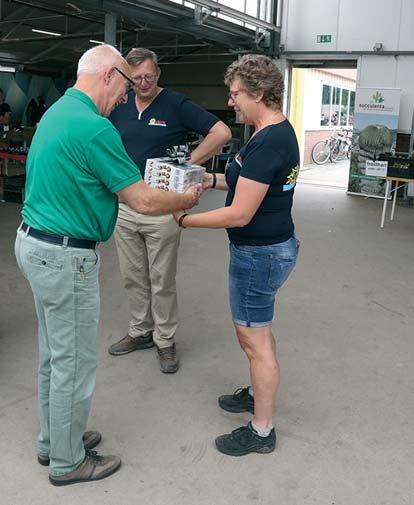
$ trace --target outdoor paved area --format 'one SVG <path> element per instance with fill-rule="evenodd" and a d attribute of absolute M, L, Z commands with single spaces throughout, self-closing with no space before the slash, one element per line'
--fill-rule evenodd
<path fill-rule="evenodd" d="M 336 163 L 328 163 L 324 165 L 311 164 L 303 166 L 300 170 L 298 182 L 323 186 L 330 186 L 340 188 L 347 188 L 349 175 L 349 166 L 350 160 L 347 159 Z"/>

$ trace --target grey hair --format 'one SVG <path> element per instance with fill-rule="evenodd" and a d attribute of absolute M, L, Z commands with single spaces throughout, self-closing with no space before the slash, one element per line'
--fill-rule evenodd
<path fill-rule="evenodd" d="M 101 44 L 103 45 L 96 46 L 86 51 L 81 57 L 78 63 L 77 75 L 85 74 L 95 74 L 107 67 L 111 65 L 119 65 L 124 60 L 120 52 L 114 47 L 108 44 Z"/>
<path fill-rule="evenodd" d="M 275 106 L 281 108 L 283 102 L 284 86 L 284 79 L 282 74 L 273 60 L 267 56 L 251 54 L 245 55 L 238 60 L 234 61 L 226 70 L 224 81 L 228 87 L 235 78 L 241 79 L 246 91 L 249 95 L 253 95 L 259 91 L 263 91 L 263 101 L 266 106 L 270 107 Z"/>
<path fill-rule="evenodd" d="M 155 65 L 158 69 L 158 58 L 155 52 L 145 48 L 134 48 L 127 54 L 126 59 L 127 63 L 132 66 L 138 65 L 147 60 L 151 60 Z"/>

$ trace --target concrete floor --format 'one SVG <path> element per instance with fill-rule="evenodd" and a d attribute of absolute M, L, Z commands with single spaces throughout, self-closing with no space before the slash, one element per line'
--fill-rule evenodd
<path fill-rule="evenodd" d="M 349 172 L 350 160 L 346 159 L 335 163 L 327 163 L 323 165 L 311 164 L 301 167 L 298 179 L 298 182 L 322 186 L 330 186 L 344 189 L 348 189 Z"/>
<path fill-rule="evenodd" d="M 76 503 L 107 505 L 412 505 L 414 501 L 414 385 L 414 209 L 398 206 L 395 222 L 380 230 L 381 201 L 347 196 L 343 191 L 298 185 L 294 215 L 302 249 L 297 269 L 279 296 L 276 328 L 282 373 L 282 383 L 276 409 L 278 448 L 273 454 L 230 458 L 215 451 L 214 437 L 248 422 L 249 414 L 231 414 L 218 410 L 216 396 L 248 384 L 248 368 L 235 340 L 228 311 L 226 286 L 227 244 L 224 231 L 184 230 L 178 279 L 181 314 L 178 345 L 182 366 L 178 374 L 167 377 L 158 371 L 155 352 L 147 350 L 116 358 L 107 355 L 107 346 L 126 332 L 128 309 L 121 283 L 113 241 L 101 247 L 103 263 L 101 275 L 102 312 L 100 329 L 98 378 L 89 427 L 103 431 L 102 452 L 122 455 L 123 467 L 118 473 L 102 481 L 56 489 L 47 482 L 47 470 L 36 463 L 34 443 L 38 428 L 36 390 L 36 319 L 30 290 L 16 267 L 12 251 L 15 231 L 19 218 L 19 205 L 0 204 L 0 315 L 0 450 L 0 503 L 6 505 L 72 505 Z M 205 195 L 202 208 L 221 204 L 224 195 L 213 193 Z"/>

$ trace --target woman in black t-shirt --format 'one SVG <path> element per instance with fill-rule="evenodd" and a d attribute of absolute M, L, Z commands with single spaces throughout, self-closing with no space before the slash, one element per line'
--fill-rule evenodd
<path fill-rule="evenodd" d="M 238 390 L 233 394 L 221 396 L 218 400 L 220 407 L 229 412 L 252 412 L 254 416 L 251 423 L 216 439 L 216 445 L 219 451 L 229 455 L 243 455 L 251 452 L 266 453 L 275 449 L 276 436 L 272 421 L 276 393 L 279 382 L 279 369 L 272 327 L 276 291 L 284 284 L 295 265 L 299 244 L 295 237 L 291 211 L 293 196 L 299 165 L 299 150 L 294 130 L 281 110 L 284 87 L 282 74 L 270 58 L 260 55 L 247 55 L 230 65 L 226 73 L 225 82 L 230 88 L 229 103 L 239 115 L 241 122 L 254 126 L 254 133 L 249 141 L 239 152 L 225 174 L 207 174 L 204 187 L 228 190 L 226 207 L 207 212 L 188 215 L 183 211 L 175 213 L 176 222 L 183 227 L 226 228 L 230 241 L 229 293 L 232 316 L 239 342 L 249 361 L 252 385 Z"/>

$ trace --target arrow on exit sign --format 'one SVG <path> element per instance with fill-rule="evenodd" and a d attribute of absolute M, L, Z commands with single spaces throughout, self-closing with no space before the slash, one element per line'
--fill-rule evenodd
<path fill-rule="evenodd" d="M 332 35 L 317 35 L 317 43 L 331 43 L 332 39 Z"/>

